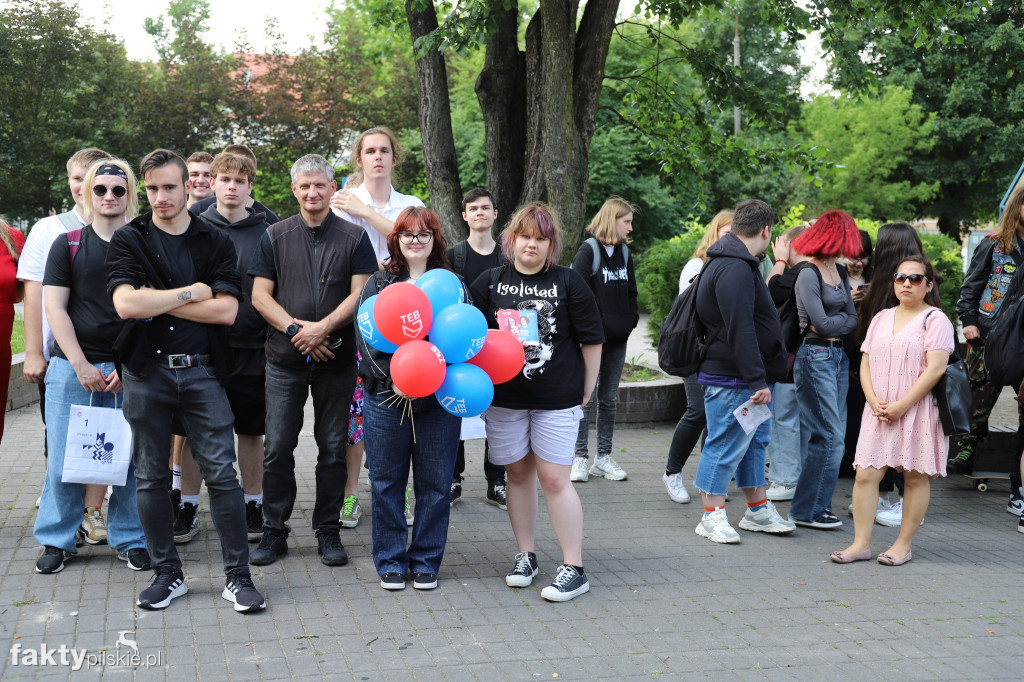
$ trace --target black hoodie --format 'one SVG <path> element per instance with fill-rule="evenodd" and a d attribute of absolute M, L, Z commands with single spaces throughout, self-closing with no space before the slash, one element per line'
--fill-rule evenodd
<path fill-rule="evenodd" d="M 268 226 L 266 214 L 247 208 L 247 217 L 235 223 L 230 223 L 213 205 L 201 214 L 201 218 L 212 226 L 224 230 L 233 243 L 237 256 L 237 269 L 241 280 L 242 296 L 234 325 L 228 328 L 228 337 L 231 348 L 242 349 L 259 350 L 263 349 L 267 334 L 268 324 L 252 305 L 253 278 L 248 276 L 248 266 L 258 243 Z"/>
<path fill-rule="evenodd" d="M 601 316 L 606 344 L 625 343 L 639 321 L 638 294 L 632 258 L 625 262 L 623 244 L 615 244 L 611 257 L 608 255 L 604 245 L 599 243 L 599 253 L 601 260 L 596 274 L 592 276 L 594 261 L 594 250 L 585 241 L 581 246 L 572 263 L 572 269 L 578 272 L 587 282 L 595 296 Z"/>
<path fill-rule="evenodd" d="M 787 372 L 787 356 L 776 308 L 758 269 L 759 262 L 736 235 L 727 234 L 707 250 L 708 262 L 698 285 L 697 300 L 697 313 L 710 336 L 719 330 L 700 368 L 701 373 L 740 378 L 754 391 L 766 388 L 769 384 L 785 379 Z"/>

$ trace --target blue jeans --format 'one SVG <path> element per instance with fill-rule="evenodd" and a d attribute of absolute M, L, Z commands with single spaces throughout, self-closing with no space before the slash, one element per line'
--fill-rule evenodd
<path fill-rule="evenodd" d="M 766 451 L 770 462 L 768 479 L 775 483 L 790 487 L 796 486 L 801 470 L 800 412 L 796 385 L 779 383 L 774 386 L 772 405 L 772 438 Z"/>
<path fill-rule="evenodd" d="M 176 415 L 180 418 L 208 491 L 212 518 L 219 535 L 225 572 L 248 566 L 249 551 L 246 527 L 244 496 L 235 471 L 234 417 L 223 388 L 210 367 L 202 366 L 180 369 L 154 364 L 135 374 L 124 366 L 122 376 L 125 391 L 124 414 L 133 430 L 134 460 L 136 468 L 138 509 L 154 568 L 167 564 L 180 570 L 181 562 L 173 541 L 173 511 L 168 493 L 170 486 L 169 449 L 172 419 Z"/>
<path fill-rule="evenodd" d="M 76 552 L 76 532 L 83 520 L 85 486 L 77 483 L 65 483 L 61 480 L 71 405 L 90 405 L 97 407 L 115 407 L 123 401 L 113 393 L 91 393 L 82 387 L 71 364 L 63 358 L 52 357 L 46 375 L 46 409 L 49 416 L 46 426 L 49 456 L 44 486 L 34 529 L 34 537 L 39 544 Z M 108 503 L 107 520 L 107 543 L 118 552 L 147 546 L 136 503 L 136 484 L 134 467 L 130 465 L 125 485 L 114 487 Z M 97 363 L 96 367 L 107 377 L 114 369 L 114 363 Z"/>
<path fill-rule="evenodd" d="M 603 344 L 598 379 L 594 394 L 596 398 L 583 412 L 583 416 L 579 423 L 575 453 L 576 457 L 588 458 L 589 418 L 593 403 L 597 403 L 597 457 L 605 456 L 611 454 L 619 385 L 626 355 L 626 341 L 616 344 Z"/>
<path fill-rule="evenodd" d="M 714 386 L 704 386 L 705 410 L 708 431 L 695 477 L 695 486 L 702 492 L 713 495 L 726 495 L 730 480 L 735 477 L 738 489 L 756 488 L 765 484 L 764 469 L 766 447 L 771 438 L 771 419 L 764 420 L 752 433 L 747 434 L 733 415 L 734 410 L 749 400 L 753 392 L 748 388 L 729 388 Z"/>
<path fill-rule="evenodd" d="M 801 458 L 801 469 L 789 516 L 794 520 L 813 521 L 830 509 L 843 453 L 846 424 L 846 397 L 849 382 L 848 359 L 843 349 L 803 344 L 797 353 L 794 370 L 800 414 Z"/>
<path fill-rule="evenodd" d="M 413 401 L 414 424 L 407 413 L 403 420 L 401 406 L 389 407 L 380 403 L 392 394 L 383 395 L 367 390 L 364 401 L 364 422 L 365 444 L 372 494 L 372 555 L 378 573 L 438 573 L 443 556 L 449 527 L 450 505 L 449 497 L 461 427 L 461 419 L 443 410 L 433 395 Z M 411 459 L 416 505 L 411 540 L 404 514 L 404 504 Z"/>
<path fill-rule="evenodd" d="M 264 529 L 275 534 L 286 535 L 291 531 L 287 523 L 292 513 L 297 493 L 294 453 L 303 423 L 305 402 L 311 392 L 314 411 L 314 439 L 317 445 L 317 461 L 315 467 L 315 499 L 311 522 L 314 531 L 338 532 L 347 476 L 346 449 L 348 438 L 349 409 L 355 386 L 355 367 L 325 369 L 314 362 L 297 370 L 266 362 L 266 424 L 263 493 Z"/>

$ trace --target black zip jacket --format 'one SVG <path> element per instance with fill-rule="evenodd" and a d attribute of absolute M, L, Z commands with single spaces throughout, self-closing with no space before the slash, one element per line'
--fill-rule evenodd
<path fill-rule="evenodd" d="M 776 309 L 768 289 L 760 275 L 758 259 L 751 255 L 744 243 L 735 235 L 727 234 L 708 250 L 708 262 L 698 285 L 697 300 L 697 313 L 710 338 L 719 329 L 700 368 L 703 373 L 740 378 L 755 392 L 787 377 L 787 354 Z"/>
<path fill-rule="evenodd" d="M 603 244 L 599 244 L 600 263 L 596 274 L 592 276 L 594 252 L 588 244 L 583 242 L 572 263 L 572 269 L 582 276 L 593 292 L 600 312 L 606 344 L 619 344 L 625 342 L 639 321 L 638 292 L 635 276 L 633 258 L 624 263 L 622 244 L 615 245 L 612 255 L 608 256 Z"/>
<path fill-rule="evenodd" d="M 110 242 L 106 259 L 107 275 L 107 291 L 110 296 L 120 284 L 128 284 L 137 289 L 146 285 L 155 289 L 172 289 L 173 276 L 154 245 L 156 227 L 152 220 L 152 213 L 147 213 L 115 232 Z M 187 246 L 199 281 L 210 286 L 214 294 L 225 293 L 241 299 L 240 279 L 236 265 L 237 257 L 229 236 L 197 217 L 192 216 L 187 233 Z M 148 368 L 164 358 L 155 351 L 161 344 L 154 337 L 148 320 L 128 320 L 115 342 L 114 359 L 118 372 L 124 364 L 135 374 L 143 375 Z M 212 363 L 219 381 L 223 384 L 229 376 L 229 347 L 226 325 L 207 324 L 208 342 Z M 175 349 L 170 348 L 165 352 L 173 353 Z"/>
<path fill-rule="evenodd" d="M 234 324 L 228 330 L 229 342 L 232 348 L 255 350 L 263 349 L 269 326 L 252 305 L 252 295 L 253 279 L 248 276 L 248 267 L 259 240 L 266 231 L 268 226 L 265 214 L 247 208 L 247 217 L 235 223 L 229 223 L 225 217 L 217 211 L 214 205 L 201 214 L 201 218 L 215 227 L 224 231 L 232 241 L 237 255 L 236 266 L 241 279 L 242 297 Z"/>

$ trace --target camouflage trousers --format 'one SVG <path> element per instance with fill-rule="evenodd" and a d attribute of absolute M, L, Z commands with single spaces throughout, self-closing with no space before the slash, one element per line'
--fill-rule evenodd
<path fill-rule="evenodd" d="M 1003 389 L 1002 383 L 990 377 L 985 365 L 984 354 L 985 345 L 983 338 L 969 342 L 965 360 L 973 401 L 973 409 L 970 434 L 959 438 L 960 444 L 974 446 L 988 434 L 988 423 L 991 412 Z M 1024 405 L 1018 404 L 1018 430 L 1020 431 L 1020 425 L 1024 425 Z M 1013 386 L 1015 390 L 1020 387 Z"/>

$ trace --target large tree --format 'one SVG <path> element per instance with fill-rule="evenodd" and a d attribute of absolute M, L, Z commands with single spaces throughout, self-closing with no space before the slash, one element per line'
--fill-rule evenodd
<path fill-rule="evenodd" d="M 539 0 L 531 16 L 516 0 L 465 0 L 455 5 L 419 0 L 405 0 L 404 7 L 417 53 L 420 118 L 432 205 L 440 213 L 450 237 L 462 234 L 456 199 L 461 190 L 452 132 L 444 53 L 484 46 L 487 55 L 476 84 L 485 126 L 487 183 L 505 216 L 519 203 L 544 199 L 558 210 L 567 229 L 569 251 L 579 240 L 587 197 L 588 159 L 609 44 L 616 21 L 618 0 Z M 947 16 L 970 14 L 975 8 L 958 0 L 923 0 L 910 9 L 900 0 L 822 0 L 811 4 L 809 13 L 790 0 L 765 0 L 760 14 L 792 38 L 808 28 L 823 28 L 824 45 L 845 59 L 856 59 L 857 51 L 845 38 L 846 29 L 870 17 L 887 22 L 895 34 L 904 36 L 915 31 L 929 32 L 935 22 Z M 718 0 L 641 0 L 635 11 L 677 25 L 707 7 L 721 6 Z M 724 102 L 741 85 L 731 67 L 709 68 L 708 95 Z M 671 124 L 682 131 L 689 122 L 676 118 Z M 380 0 L 385 9 L 395 10 L 395 2 Z M 525 37 L 520 41 L 521 24 L 525 23 Z M 751 153 L 751 163 L 757 163 L 757 153 Z"/>
<path fill-rule="evenodd" d="M 57 0 L 13 0 L 0 10 L 0 211 L 13 217 L 35 218 L 51 210 L 62 210 L 71 203 L 67 189 L 65 163 L 74 152 L 86 146 L 99 146 L 121 155 L 126 134 L 126 109 L 140 81 L 140 68 L 127 60 L 123 46 L 111 35 L 88 26 L 75 8 Z"/>

